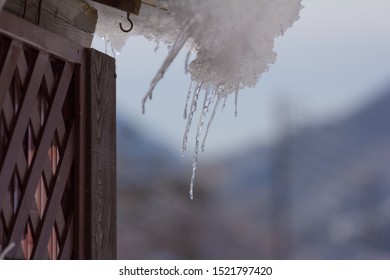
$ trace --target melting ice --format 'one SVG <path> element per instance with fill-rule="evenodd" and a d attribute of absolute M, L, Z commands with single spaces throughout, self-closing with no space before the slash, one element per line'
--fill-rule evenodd
<path fill-rule="evenodd" d="M 202 104 L 200 118 L 197 129 L 193 161 L 193 171 L 191 179 L 190 195 L 193 199 L 193 189 L 200 145 L 203 152 L 206 138 L 219 106 L 224 106 L 228 97 L 234 94 L 236 106 L 235 112 L 237 116 L 237 102 L 240 89 L 248 87 L 254 87 L 262 74 L 267 71 L 271 64 L 275 63 L 276 54 L 273 50 L 274 39 L 283 34 L 299 17 L 299 12 L 302 7 L 300 0 L 169 0 L 159 0 L 160 8 L 153 8 L 142 4 L 140 15 L 131 17 L 135 28 L 128 34 L 135 35 L 141 35 L 148 39 L 156 42 L 156 49 L 161 42 L 170 45 L 170 50 L 165 60 L 152 81 L 149 90 L 143 100 L 142 106 L 144 113 L 146 101 L 152 98 L 155 87 L 162 78 L 172 62 L 185 45 L 189 48 L 185 63 L 185 72 L 191 75 L 191 84 L 186 100 L 184 115 L 187 123 L 183 138 L 182 153 L 186 151 L 188 137 L 196 110 Z M 99 9 L 99 19 L 97 33 L 109 38 L 115 49 L 126 41 L 126 34 L 118 33 L 117 21 L 111 22 L 113 18 L 124 17 L 123 13 L 114 17 L 106 11 L 106 16 L 100 16 L 104 9 Z M 203 130 L 209 110 L 211 112 L 206 129 Z"/>
<path fill-rule="evenodd" d="M 168 12 L 167 16 L 160 21 L 156 37 L 161 36 L 161 29 L 170 30 L 164 40 L 169 42 L 169 38 L 174 38 L 168 55 L 151 83 L 150 88 L 143 100 L 143 112 L 147 100 L 152 98 L 153 91 L 172 62 L 186 43 L 190 46 L 191 50 L 195 55 L 195 59 L 190 62 L 190 51 L 186 60 L 185 69 L 192 77 L 190 88 L 186 100 L 184 116 L 187 120 L 187 124 L 183 138 L 182 153 L 186 150 L 188 137 L 194 115 L 203 94 L 203 104 L 196 135 L 190 189 L 190 197 L 193 198 L 194 180 L 197 166 L 200 142 L 206 117 L 212 104 L 214 106 L 200 147 L 204 151 L 205 141 L 219 105 L 231 95 L 235 93 L 235 115 L 237 115 L 237 103 L 239 91 L 246 87 L 255 87 L 262 73 L 266 72 L 271 64 L 275 63 L 276 54 L 273 50 L 274 39 L 283 34 L 299 17 L 299 12 L 302 7 L 301 0 L 226 0 L 222 1 L 218 0 L 167 0 L 161 2 L 163 6 Z M 152 21 L 159 20 L 154 16 Z"/>

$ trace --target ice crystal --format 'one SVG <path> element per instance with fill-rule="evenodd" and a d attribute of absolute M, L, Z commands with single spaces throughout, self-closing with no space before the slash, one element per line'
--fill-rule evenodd
<path fill-rule="evenodd" d="M 167 57 L 151 83 L 149 90 L 143 101 L 143 111 L 145 111 L 145 101 L 152 98 L 152 94 L 158 82 L 163 78 L 164 74 L 183 46 L 190 40 L 191 48 L 186 57 L 185 69 L 192 77 L 190 88 L 187 95 L 184 116 L 188 120 L 183 139 L 182 154 L 186 149 L 189 132 L 200 94 L 204 92 L 204 103 L 196 134 L 190 192 L 192 199 L 195 174 L 197 165 L 200 139 L 209 106 L 214 102 L 214 108 L 205 133 L 201 148 L 203 152 L 205 141 L 221 100 L 224 99 L 224 105 L 230 94 L 235 94 L 235 115 L 237 116 L 238 95 L 240 90 L 247 87 L 254 87 L 259 80 L 261 75 L 268 70 L 269 66 L 275 62 L 276 54 L 273 50 L 274 39 L 285 32 L 299 16 L 299 12 L 302 7 L 300 0 L 226 0 L 222 2 L 218 0 L 167 0 L 161 2 L 168 12 L 164 20 L 158 26 L 170 31 L 165 39 L 174 38 L 172 46 Z M 192 50 L 195 54 L 195 59 L 189 62 Z M 157 31 L 154 38 L 162 37 Z M 190 113 L 187 112 L 191 96 Z"/>

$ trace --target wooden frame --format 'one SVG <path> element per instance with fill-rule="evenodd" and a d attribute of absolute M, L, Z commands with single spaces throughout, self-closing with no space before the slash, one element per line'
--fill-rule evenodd
<path fill-rule="evenodd" d="M 10 257 L 21 258 L 20 233 L 26 228 L 28 237 L 30 230 L 38 246 L 32 247 L 32 251 L 25 250 L 24 257 L 29 258 L 48 258 L 46 244 L 53 224 L 56 223 L 56 229 L 65 227 L 67 232 L 63 240 L 61 232 L 58 241 L 59 250 L 53 249 L 52 258 L 103 259 L 116 259 L 116 166 L 115 117 L 115 60 L 92 49 L 86 49 L 59 36 L 48 32 L 4 11 L 0 15 L 0 34 L 9 38 L 11 51 L 7 51 L 7 60 L 18 58 L 24 44 L 36 49 L 39 55 L 34 69 L 44 68 L 50 58 L 62 60 L 65 66 L 61 75 L 77 77 L 73 86 L 76 91 L 86 93 L 79 95 L 77 105 L 73 110 L 78 113 L 75 117 L 71 132 L 65 134 L 65 145 L 71 138 L 73 144 L 56 152 L 61 156 L 57 172 L 53 169 L 55 181 L 50 179 L 50 184 L 61 185 L 61 188 L 49 189 L 46 182 L 46 191 L 37 185 L 39 180 L 47 180 L 51 176 L 49 171 L 42 171 L 41 167 L 47 159 L 46 144 L 40 144 L 37 152 L 31 155 L 34 165 L 23 167 L 24 160 L 4 165 L 0 156 L 0 237 L 4 235 L 2 230 L 9 231 L 8 241 L 16 244 L 15 252 L 11 253 Z M 15 211 L 22 214 L 14 215 L 7 205 L 12 205 L 5 197 L 7 190 L 9 176 L 13 176 L 13 164 L 17 164 L 32 180 L 25 181 L 30 184 L 24 188 L 30 193 L 22 194 L 28 198 L 16 202 Z M 55 214 L 63 198 L 61 198 L 65 185 L 69 185 L 69 181 L 60 184 L 58 180 L 72 168 L 75 172 L 76 181 L 72 180 L 78 186 L 74 193 L 73 211 L 63 223 Z M 5 96 L 10 94 L 7 85 L 15 72 L 8 67 L 5 71 L 0 64 L 0 99 L 4 100 Z M 26 111 L 28 107 L 24 106 L 25 116 L 18 112 L 18 124 L 11 125 L 8 134 L 15 135 L 12 139 L 17 139 L 16 134 L 25 135 L 21 119 L 23 115 L 23 123 L 30 118 L 34 119 L 37 114 L 31 115 Z M 34 216 L 29 205 L 38 187 L 44 192 L 41 216 Z M 0 144 L 4 141 L 8 160 L 12 159 L 11 154 L 17 153 L 18 145 L 7 140 L 11 137 L 0 134 Z M 44 127 L 53 130 L 58 126 L 58 118 L 45 117 L 43 121 Z M 39 132 L 39 140 L 49 144 L 51 132 Z M 23 103 L 29 102 L 26 98 L 32 94 L 21 92 Z M 0 117 L 3 110 L 9 112 L 9 104 L 5 107 L 0 106 Z M 46 80 L 51 80 L 51 74 L 45 70 L 42 75 L 47 75 Z M 50 106 L 54 106 L 59 98 L 55 95 Z M 67 169 L 61 168 L 62 164 L 70 160 L 74 163 L 64 165 Z M 24 65 L 16 61 L 12 63 L 20 68 Z M 3 229 L 1 224 L 5 219 L 7 229 Z M 39 127 L 38 123 L 32 119 L 33 127 Z M 52 109 L 50 114 L 54 114 L 60 109 Z M 0 244 L 4 246 L 4 241 L 0 239 Z M 70 246 L 69 242 L 73 242 L 73 250 Z M 33 78 L 39 82 L 41 78 Z M 13 130 L 18 129 L 20 133 Z M 37 85 L 33 86 L 38 90 Z"/>
<path fill-rule="evenodd" d="M 116 105 L 115 90 L 116 84 L 115 63 L 114 59 L 93 49 L 87 50 L 87 78 L 88 82 L 87 93 L 87 160 L 87 207 L 89 211 L 86 222 L 87 228 L 87 236 L 92 237 L 87 243 L 87 258 L 96 259 L 116 259 L 116 136 Z"/>
<path fill-rule="evenodd" d="M 93 0 L 93 2 L 95 2 L 121 10 L 137 15 L 138 15 L 141 8 L 141 5 L 143 1 L 139 0 L 129 0 L 125 1 L 121 0 Z"/>
<path fill-rule="evenodd" d="M 4 9 L 26 20 L 43 28 L 79 44 L 85 47 L 91 47 L 92 42 L 97 22 L 97 10 L 82 0 L 27 0 L 7 0 L 3 8 Z"/>

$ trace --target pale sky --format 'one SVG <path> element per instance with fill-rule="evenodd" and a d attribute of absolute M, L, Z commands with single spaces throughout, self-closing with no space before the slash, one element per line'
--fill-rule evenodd
<path fill-rule="evenodd" d="M 376 90 L 390 85 L 390 0 L 308 0 L 303 2 L 304 7 L 300 14 L 300 20 L 281 37 L 276 40 L 275 47 L 278 56 L 275 64 L 270 67 L 270 71 L 263 75 L 255 89 L 242 90 L 239 96 L 238 117 L 234 118 L 234 97 L 229 101 L 223 113 L 218 113 L 209 134 L 205 152 L 201 154 L 201 158 L 214 157 L 227 154 L 252 145 L 273 141 L 277 132 L 277 120 L 282 112 L 276 112 L 276 101 L 283 99 L 289 99 L 296 124 L 339 117 L 349 113 L 375 97 Z M 155 53 L 155 45 L 142 37 L 130 37 L 117 59 L 117 102 L 118 114 L 133 123 L 145 134 L 154 138 L 180 156 L 181 143 L 186 123 L 182 118 L 185 101 L 191 77 L 184 74 L 184 63 L 186 51 L 182 52 L 167 72 L 163 80 L 159 83 L 154 92 L 154 98 L 146 104 L 146 114 L 142 116 L 141 101 L 151 81 L 167 54 L 167 49 L 163 46 Z M 186 157 L 192 157 L 192 150 L 198 121 L 194 121 L 192 132 L 189 137 L 189 144 Z M 99 48 L 99 43 L 94 45 Z"/>

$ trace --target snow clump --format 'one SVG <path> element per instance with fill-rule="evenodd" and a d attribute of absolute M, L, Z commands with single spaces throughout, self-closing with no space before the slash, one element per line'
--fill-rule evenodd
<path fill-rule="evenodd" d="M 161 43 L 167 44 L 170 48 L 168 55 L 151 83 L 148 91 L 143 100 L 142 107 L 144 113 L 146 101 L 152 98 L 155 87 L 162 78 L 172 62 L 185 45 L 189 48 L 184 70 L 191 75 L 191 83 L 184 111 L 184 118 L 188 120 L 183 139 L 182 152 L 186 150 L 188 136 L 194 115 L 198 107 L 198 103 L 202 104 L 201 115 L 198 125 L 196 136 L 190 194 L 192 199 L 194 180 L 198 157 L 199 146 L 204 150 L 204 143 L 218 107 L 225 103 L 226 99 L 234 93 L 237 107 L 238 94 L 241 89 L 255 86 L 264 72 L 268 71 L 270 65 L 275 63 L 277 54 L 273 50 L 275 38 L 280 36 L 299 19 L 299 13 L 302 8 L 301 0 L 169 0 L 159 0 L 157 8 L 143 4 L 139 15 L 130 17 L 134 24 L 134 29 L 128 35 L 121 32 L 118 27 L 118 22 L 112 19 L 125 18 L 125 14 L 118 11 L 116 15 L 97 5 L 99 12 L 98 26 L 96 34 L 111 42 L 113 53 L 117 54 L 129 35 L 141 35 L 150 40 L 156 42 L 157 46 Z M 209 111 L 211 112 L 205 133 L 203 129 Z"/>
<path fill-rule="evenodd" d="M 194 52 L 196 57 L 189 64 L 190 53 L 188 53 L 185 67 L 192 78 L 190 89 L 188 93 L 184 116 L 187 120 L 187 126 L 183 140 L 182 153 L 186 150 L 188 135 L 194 114 L 197 108 L 200 92 L 204 93 L 203 106 L 196 136 L 193 164 L 193 171 L 190 189 L 190 195 L 193 199 L 193 190 L 200 140 L 206 116 L 212 103 L 214 108 L 205 133 L 202 145 L 202 150 L 210 126 L 214 118 L 217 107 L 230 95 L 235 94 L 236 104 L 239 91 L 244 88 L 255 86 L 264 72 L 268 71 L 269 66 L 275 62 L 277 54 L 273 50 L 275 38 L 283 34 L 299 17 L 299 12 L 302 8 L 301 0 L 204 0 L 167 0 L 161 2 L 168 13 L 168 17 L 172 20 L 165 20 L 164 24 L 157 25 L 172 33 L 176 31 L 177 35 L 163 64 L 151 83 L 150 88 L 143 101 L 143 111 L 145 111 L 145 103 L 147 99 L 151 99 L 155 87 L 179 52 L 186 43 L 191 46 L 190 52 Z"/>

